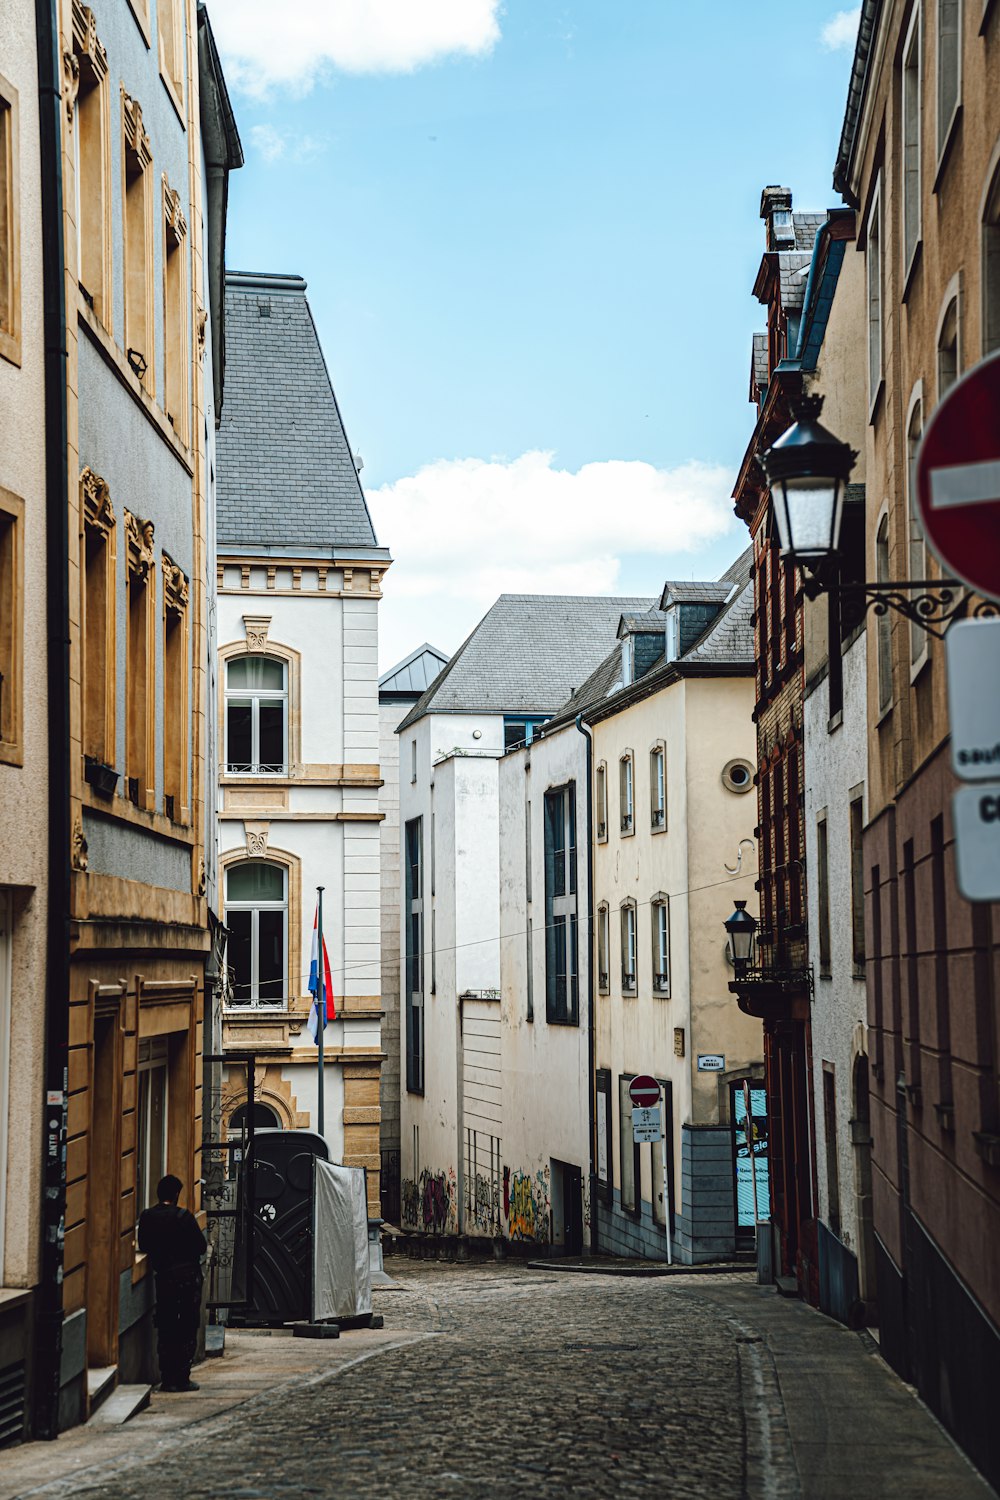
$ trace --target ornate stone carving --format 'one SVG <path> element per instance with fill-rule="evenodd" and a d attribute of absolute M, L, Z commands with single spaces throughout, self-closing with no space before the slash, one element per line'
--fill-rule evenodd
<path fill-rule="evenodd" d="M 208 314 L 206 309 L 197 302 L 196 307 L 196 327 L 198 354 L 200 359 L 204 357 L 206 346 L 208 319 Z"/>
<path fill-rule="evenodd" d="M 85 525 L 108 534 L 115 523 L 115 517 L 109 487 L 104 479 L 87 466 L 80 473 L 80 484 L 81 508 Z"/>
<path fill-rule="evenodd" d="M 269 824 L 265 822 L 259 823 L 244 822 L 247 855 L 261 857 L 266 857 L 269 832 Z"/>
<path fill-rule="evenodd" d="M 142 520 L 125 508 L 124 515 L 126 532 L 128 572 L 142 578 L 146 578 L 155 565 L 154 538 L 154 523 L 151 519 Z"/>
<path fill-rule="evenodd" d="M 207 891 L 207 872 L 204 857 L 200 857 L 198 863 L 198 868 L 196 890 L 198 896 L 204 896 Z"/>
<path fill-rule="evenodd" d="M 269 627 L 272 617 L 264 616 L 244 615 L 243 619 L 246 635 L 246 645 L 248 651 L 263 651 L 267 649 Z"/>
<path fill-rule="evenodd" d="M 170 186 L 165 173 L 163 175 L 164 208 L 167 233 L 176 244 L 180 243 L 186 235 L 187 227 L 182 208 L 182 202 L 179 192 Z"/>
<path fill-rule="evenodd" d="M 133 158 L 133 164 L 141 171 L 146 170 L 153 160 L 149 138 L 144 129 L 141 105 L 123 89 L 122 94 L 126 152 Z"/>
<path fill-rule="evenodd" d="M 88 844 L 84 834 L 81 816 L 78 814 L 75 819 L 72 834 L 71 865 L 73 869 L 83 872 L 88 869 Z"/>
<path fill-rule="evenodd" d="M 68 123 L 71 129 L 74 123 L 76 104 L 79 92 L 80 74 L 80 66 L 78 57 L 74 52 L 65 51 L 63 55 L 63 90 L 66 106 Z"/>
<path fill-rule="evenodd" d="M 107 74 L 108 68 L 106 51 L 97 35 L 96 18 L 91 8 L 83 4 L 78 0 L 72 0 L 72 15 L 73 47 L 83 67 L 88 70 L 95 82 L 101 82 Z"/>
<path fill-rule="evenodd" d="M 189 581 L 181 568 L 164 551 L 161 556 L 165 608 L 176 614 L 183 614 L 187 606 L 189 597 Z"/>

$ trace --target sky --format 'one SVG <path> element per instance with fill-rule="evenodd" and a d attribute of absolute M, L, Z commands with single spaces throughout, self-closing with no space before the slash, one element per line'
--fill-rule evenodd
<path fill-rule="evenodd" d="M 394 557 L 379 615 L 382 671 L 425 641 L 453 652 L 501 592 L 659 594 L 665 578 L 714 578 L 742 551 L 747 535 L 732 513 L 731 489 L 755 419 L 748 400 L 751 335 L 763 322 L 751 290 L 764 245 L 759 192 L 769 182 L 790 186 L 797 209 L 824 210 L 840 201 L 831 186 L 859 12 L 820 0 L 500 0 L 209 0 L 247 161 L 231 182 L 227 258 L 230 269 L 302 274 L 380 542 Z"/>

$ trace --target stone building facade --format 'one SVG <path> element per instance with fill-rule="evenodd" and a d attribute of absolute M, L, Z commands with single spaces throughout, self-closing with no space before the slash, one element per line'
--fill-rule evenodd
<path fill-rule="evenodd" d="M 882 1349 L 892 1364 L 913 1383 L 994 1484 L 1000 1483 L 1000 1442 L 990 1395 L 1000 1380 L 1000 1098 L 996 1037 L 998 917 L 996 907 L 964 900 L 956 886 L 944 653 L 940 640 L 892 612 L 868 631 L 867 666 L 869 787 L 864 859 L 875 1232 Z M 868 579 L 917 581 L 941 575 L 924 541 L 913 499 L 913 466 L 919 440 L 935 408 L 957 377 L 1000 346 L 1000 16 L 997 5 L 865 1 L 833 182 L 858 214 L 857 250 L 866 271 L 865 359 Z"/>
<path fill-rule="evenodd" d="M 380 791 L 377 635 L 381 582 L 391 560 L 375 536 L 301 277 L 230 272 L 226 275 L 227 399 L 219 435 L 218 649 L 220 901 L 229 935 L 223 1013 L 223 1051 L 255 1052 L 257 1124 L 318 1130 L 319 1086 L 324 1087 L 324 1132 L 332 1159 L 367 1169 L 369 1214 L 380 1216 L 380 1078 L 383 1059 L 380 954 Z M 323 1085 L 318 1078 L 317 1047 L 308 1031 L 310 955 L 319 886 L 324 887 L 324 939 L 329 958 L 336 1018 L 325 1028 Z M 227 1064 L 221 1100 L 221 1133 L 238 1133 L 248 1107 L 246 1068 Z"/>

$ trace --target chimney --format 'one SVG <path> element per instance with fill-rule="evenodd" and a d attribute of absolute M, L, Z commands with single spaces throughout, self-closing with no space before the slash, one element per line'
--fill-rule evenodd
<path fill-rule="evenodd" d="M 760 216 L 765 222 L 767 251 L 773 251 L 794 248 L 795 238 L 792 210 L 792 193 L 790 189 L 770 184 L 764 188 L 761 195 Z"/>

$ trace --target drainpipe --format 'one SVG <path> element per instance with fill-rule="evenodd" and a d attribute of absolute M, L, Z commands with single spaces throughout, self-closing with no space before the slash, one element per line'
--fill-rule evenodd
<path fill-rule="evenodd" d="M 71 816 L 69 778 L 66 773 L 69 738 L 69 566 L 66 307 L 64 265 L 61 111 L 61 66 L 57 0 L 35 0 L 39 96 L 44 309 L 44 356 L 46 539 L 47 726 L 49 795 L 47 957 L 45 1000 L 45 1098 L 37 1103 L 44 1111 L 41 1228 L 41 1271 L 35 1321 L 34 1437 L 54 1440 L 58 1435 L 63 1316 L 63 1245 L 65 1208 L 69 1013 L 69 949 Z"/>
<path fill-rule="evenodd" d="M 587 931 L 588 951 L 587 978 L 588 1050 L 589 1177 L 591 1212 L 591 1255 L 597 1255 L 599 1243 L 597 1178 L 595 1167 L 595 1145 L 596 1133 L 595 1110 L 595 1073 L 596 1061 L 594 977 L 593 972 L 594 939 L 593 804 L 592 794 L 593 774 L 593 749 L 592 730 L 584 724 L 582 714 L 577 714 L 574 726 L 586 739 L 587 874 Z"/>

